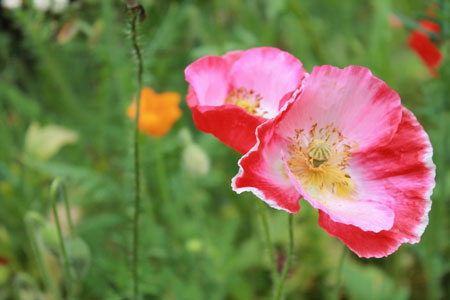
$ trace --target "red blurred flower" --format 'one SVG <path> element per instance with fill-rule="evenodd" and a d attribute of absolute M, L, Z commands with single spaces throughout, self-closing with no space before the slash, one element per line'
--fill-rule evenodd
<path fill-rule="evenodd" d="M 204 57 L 194 62 L 185 69 L 185 76 L 189 86 L 189 91 L 186 102 L 192 111 L 195 124 L 199 130 L 212 134 L 224 143 L 242 154 L 246 153 L 256 142 L 255 133 L 256 127 L 268 119 L 275 117 L 286 100 L 294 90 L 298 88 L 306 74 L 300 61 L 290 54 L 275 48 L 264 47 L 250 49 L 246 51 L 237 51 L 228 53 L 222 57 L 216 56 L 210 56 Z"/>
<path fill-rule="evenodd" d="M 251 191 L 272 207 L 296 214 L 300 211 L 299 198 L 303 198 L 319 211 L 319 225 L 331 235 L 339 238 L 360 257 L 381 257 L 394 253 L 402 243 L 417 243 L 428 222 L 428 212 L 431 206 L 431 193 L 434 186 L 435 166 L 431 159 L 433 151 L 428 136 L 413 114 L 402 106 L 398 94 L 364 67 L 352 66 L 342 69 L 330 66 L 320 66 L 315 68 L 283 110 L 274 118 L 259 126 L 256 133 L 258 143 L 239 160 L 240 171 L 231 184 L 235 192 Z"/>
<path fill-rule="evenodd" d="M 4 266 L 8 264 L 9 263 L 8 259 L 4 257 L 0 257 L 0 266 Z"/>
<path fill-rule="evenodd" d="M 408 42 L 409 47 L 421 58 L 424 63 L 429 69 L 432 75 L 433 76 L 437 76 L 437 71 L 442 61 L 442 55 L 435 41 L 430 38 L 429 34 L 422 32 L 418 30 L 413 30 L 410 35 Z M 433 33 L 440 33 L 441 31 L 439 24 L 430 20 L 421 20 L 419 23 L 422 28 L 426 31 Z M 433 16 L 433 12 L 429 9 L 427 12 L 428 15 Z"/>

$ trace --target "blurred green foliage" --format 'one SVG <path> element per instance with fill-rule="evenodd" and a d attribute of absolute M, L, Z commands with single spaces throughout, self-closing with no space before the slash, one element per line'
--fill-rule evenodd
<path fill-rule="evenodd" d="M 130 250 L 133 183 L 131 145 L 133 123 L 127 119 L 125 112 L 136 90 L 135 66 L 128 37 L 128 18 L 123 1 L 84 0 L 74 2 L 59 15 L 36 11 L 28 0 L 21 9 L 0 10 L 0 256 L 7 258 L 8 264 L 0 267 L 0 299 L 26 299 L 42 297 L 45 285 L 23 220 L 28 211 L 38 212 L 44 220 L 34 228 L 52 279 L 62 292 L 63 269 L 59 255 L 45 249 L 46 227 L 51 223 L 49 185 L 54 176 L 66 181 L 73 215 L 77 215 L 76 230 L 81 240 L 77 249 L 71 249 L 84 268 L 76 282 L 76 292 L 80 299 L 124 299 L 131 295 Z M 274 46 L 290 52 L 301 60 L 308 71 L 315 65 L 330 64 L 342 67 L 353 64 L 366 66 L 399 93 L 405 106 L 416 114 L 430 135 L 435 149 L 434 161 L 437 165 L 437 186 L 434 192 L 429 225 L 419 245 L 403 245 L 395 254 L 383 259 L 361 259 L 349 252 L 343 265 L 341 290 L 337 293 L 334 287 L 342 244 L 318 227 L 316 211 L 303 201 L 302 210 L 295 218 L 295 260 L 287 284 L 287 299 L 450 299 L 450 273 L 449 212 L 450 188 L 450 70 L 448 37 L 442 46 L 445 58 L 438 78 L 431 78 L 426 68 L 406 45 L 408 31 L 404 28 L 393 28 L 389 23 L 389 16 L 394 10 L 413 18 L 428 9 L 430 2 L 402 0 L 282 0 L 142 1 L 148 19 L 140 25 L 140 43 L 144 52 L 144 84 L 158 92 L 175 91 L 185 96 L 187 89 L 182 70 L 200 56 L 259 46 Z M 257 199 L 249 194 L 237 195 L 230 189 L 230 180 L 236 174 L 239 155 L 213 138 L 196 130 L 186 104 L 182 102 L 183 116 L 168 135 L 158 140 L 141 135 L 143 193 L 141 226 L 140 289 L 145 299 L 265 299 L 270 297 L 270 274 L 257 207 Z M 187 142 L 178 134 L 183 127 L 192 135 L 192 141 L 206 152 L 210 163 L 208 176 L 202 176 L 182 161 Z M 286 213 L 269 210 L 270 224 L 279 262 L 284 261 L 287 236 Z M 76 139 L 53 141 L 47 138 L 28 147 L 27 137 L 33 124 L 57 127 Z M 63 35 L 61 29 L 78 29 L 73 36 Z M 39 151 L 50 153 L 51 157 L 35 155 Z"/>

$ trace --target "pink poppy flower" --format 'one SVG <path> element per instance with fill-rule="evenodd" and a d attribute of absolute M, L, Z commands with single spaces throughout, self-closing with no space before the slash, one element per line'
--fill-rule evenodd
<path fill-rule="evenodd" d="M 310 75 L 277 117 L 259 126 L 257 130 L 257 144 L 239 160 L 240 170 L 232 182 L 233 189 L 237 192 L 251 191 L 272 207 L 294 213 L 299 212 L 299 197 L 303 198 L 319 211 L 319 225 L 331 235 L 339 238 L 360 257 L 381 257 L 394 253 L 402 243 L 417 243 L 428 222 L 427 216 L 431 205 L 430 197 L 434 184 L 435 167 L 431 159 L 432 148 L 427 135 L 412 113 L 402 106 L 398 95 L 366 68 L 353 66 L 342 69 L 330 66 L 315 67 Z"/>
<path fill-rule="evenodd" d="M 186 80 L 189 84 L 189 91 L 186 102 L 192 111 L 194 121 L 198 129 L 204 132 L 212 134 L 224 143 L 242 154 L 247 152 L 256 142 L 255 133 L 256 127 L 265 121 L 276 116 L 284 103 L 298 87 L 306 74 L 300 61 L 290 54 L 275 48 L 264 47 L 250 49 L 246 51 L 238 51 L 227 53 L 224 57 L 214 56 L 204 57 L 194 62 L 185 69 Z"/>

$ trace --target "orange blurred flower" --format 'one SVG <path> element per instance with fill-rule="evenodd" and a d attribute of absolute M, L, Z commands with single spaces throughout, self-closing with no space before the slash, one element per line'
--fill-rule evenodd
<path fill-rule="evenodd" d="M 173 125 L 180 117 L 182 112 L 178 105 L 181 97 L 178 93 L 172 92 L 167 92 L 159 94 L 155 93 L 151 88 L 146 87 L 141 90 L 140 107 L 139 130 L 153 137 L 160 137 L 165 135 L 170 130 Z M 127 110 L 127 114 L 130 119 L 134 119 L 136 114 L 136 95 Z"/>

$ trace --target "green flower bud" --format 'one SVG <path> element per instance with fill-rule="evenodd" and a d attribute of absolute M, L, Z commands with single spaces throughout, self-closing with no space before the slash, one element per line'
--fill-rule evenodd
<path fill-rule="evenodd" d="M 81 279 L 86 275 L 89 269 L 91 261 L 91 255 L 90 250 L 88 246 L 82 239 L 77 237 L 67 241 L 67 249 L 70 266 L 72 274 L 77 278 Z"/>
<path fill-rule="evenodd" d="M 187 128 L 185 127 L 183 127 L 179 132 L 179 134 L 178 135 L 181 140 L 183 144 L 184 145 L 186 146 L 192 143 L 192 138 L 191 134 Z"/>
<path fill-rule="evenodd" d="M 34 211 L 28 211 L 25 216 L 25 220 L 26 224 L 35 230 L 38 230 L 45 222 L 44 218 L 38 213 Z"/>
<path fill-rule="evenodd" d="M 60 255 L 60 246 L 57 228 L 51 224 L 50 223 L 46 223 L 40 232 L 40 236 L 44 246 L 47 251 L 56 256 Z"/>
<path fill-rule="evenodd" d="M 210 166 L 209 158 L 202 148 L 196 144 L 192 143 L 185 148 L 182 154 L 183 163 L 187 171 L 194 177 L 200 177 L 204 176 L 209 172 Z"/>

